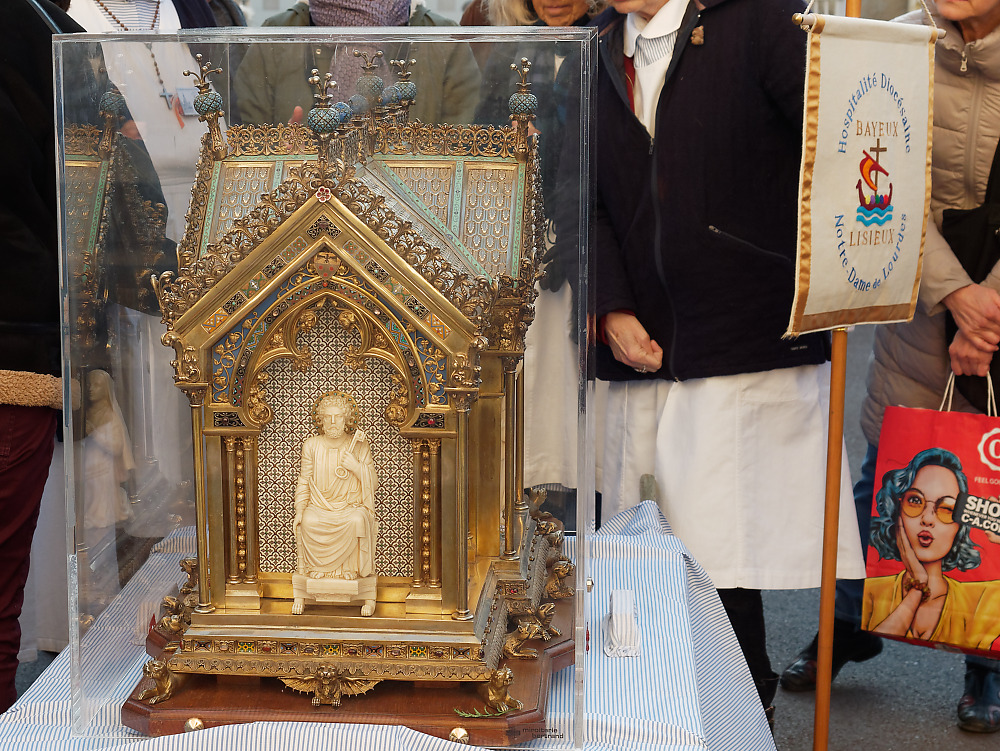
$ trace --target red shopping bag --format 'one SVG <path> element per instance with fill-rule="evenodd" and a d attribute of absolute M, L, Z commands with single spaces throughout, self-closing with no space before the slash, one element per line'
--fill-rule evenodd
<path fill-rule="evenodd" d="M 1000 418 L 981 414 L 889 407 L 885 413 L 878 449 L 861 627 L 884 636 L 922 645 L 946 648 L 1000 658 Z"/>

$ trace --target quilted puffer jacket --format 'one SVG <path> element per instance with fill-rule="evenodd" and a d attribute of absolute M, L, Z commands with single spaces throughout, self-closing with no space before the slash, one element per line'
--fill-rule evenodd
<path fill-rule="evenodd" d="M 868 393 L 863 405 L 861 420 L 863 432 L 870 443 L 877 444 L 885 406 L 894 405 L 921 408 L 938 408 L 950 369 L 942 300 L 952 292 L 972 282 L 939 232 L 942 213 L 946 208 L 969 209 L 982 204 L 991 165 L 1000 137 L 1000 27 L 982 39 L 965 44 L 959 27 L 940 16 L 932 3 L 928 2 L 937 24 L 948 32 L 936 45 L 931 217 L 928 222 L 923 271 L 918 308 L 912 322 L 879 326 L 868 371 Z M 991 272 L 983 284 L 1000 291 L 1000 263 Z M 975 411 L 957 392 L 953 409 Z M 921 11 L 903 16 L 902 21 L 917 23 L 926 21 Z"/>

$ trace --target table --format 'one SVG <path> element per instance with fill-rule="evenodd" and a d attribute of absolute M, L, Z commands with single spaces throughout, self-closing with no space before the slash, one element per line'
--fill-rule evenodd
<path fill-rule="evenodd" d="M 591 640 L 585 668 L 585 748 L 589 751 L 617 751 L 621 749 L 685 751 L 774 751 L 774 746 L 755 689 L 724 610 L 707 575 L 670 530 L 654 502 L 645 502 L 614 517 L 589 538 L 588 574 L 596 582 L 586 604 Z M 259 723 L 213 728 L 177 736 L 145 738 L 119 724 L 119 707 L 140 677 L 145 655 L 120 642 L 88 653 L 90 659 L 108 661 L 109 686 L 91 702 L 71 702 L 71 650 L 65 650 L 8 712 L 0 716 L 0 751 L 197 751 L 222 748 L 261 751 L 306 748 L 394 751 L 455 751 L 457 745 L 398 726 L 344 725 L 321 723 Z M 611 590 L 633 589 L 642 642 L 641 657 L 611 659 L 604 654 L 600 621 L 608 610 Z M 549 705 L 549 737 L 526 745 L 536 748 L 572 748 L 573 669 L 554 675 Z M 189 541 L 167 539 L 151 555 L 143 588 L 177 563 Z M 118 618 L 134 609 L 134 599 L 141 596 L 131 582 L 101 618 Z M 82 708 L 93 715 L 84 736 L 71 732 L 73 710 Z M 134 631 L 135 615 L 123 618 L 122 635 Z M 100 665 L 90 664 L 85 670 L 100 672 Z"/>

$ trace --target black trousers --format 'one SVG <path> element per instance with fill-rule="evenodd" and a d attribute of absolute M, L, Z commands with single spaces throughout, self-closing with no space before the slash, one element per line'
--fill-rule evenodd
<path fill-rule="evenodd" d="M 730 621 L 745 658 L 752 677 L 765 707 L 771 703 L 777 688 L 777 676 L 772 669 L 767 652 L 765 626 L 761 590 L 735 588 L 717 590 Z"/>

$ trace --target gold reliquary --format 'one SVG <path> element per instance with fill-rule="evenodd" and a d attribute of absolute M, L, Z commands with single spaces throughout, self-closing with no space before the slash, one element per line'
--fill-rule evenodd
<path fill-rule="evenodd" d="M 184 561 L 190 577 L 177 596 L 167 598 L 146 647 L 153 658 L 122 714 L 127 724 L 148 733 L 177 732 L 194 716 L 207 725 L 264 718 L 399 723 L 444 736 L 466 728 L 476 744 L 517 742 L 516 726 L 543 723 L 548 674 L 573 662 L 572 564 L 562 551 L 563 523 L 538 509 L 543 495 L 523 489 L 523 413 L 521 368 L 525 335 L 532 321 L 544 227 L 537 138 L 528 133 L 536 105 L 527 59 L 513 65 L 510 126 L 442 125 L 410 121 L 409 104 L 419 95 L 405 59 L 380 66 L 362 54 L 358 95 L 335 103 L 328 74 L 312 73 L 316 102 L 301 124 L 221 126 L 223 98 L 210 87 L 221 71 L 206 63 L 192 75 L 199 92 L 193 103 L 207 127 L 176 269 L 153 277 L 178 386 L 191 403 L 198 558 Z M 218 698 L 254 685 L 253 700 Z M 395 83 L 380 78 L 391 67 Z"/>

